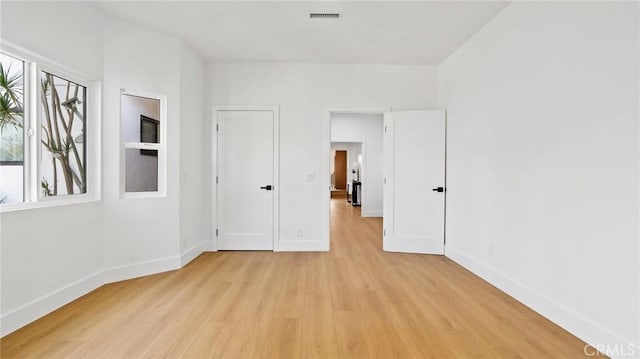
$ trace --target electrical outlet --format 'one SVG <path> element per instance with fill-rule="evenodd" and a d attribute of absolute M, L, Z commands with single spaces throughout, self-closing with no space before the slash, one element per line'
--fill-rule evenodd
<path fill-rule="evenodd" d="M 302 236 L 303 238 L 303 229 L 298 229 L 297 232 L 297 237 L 301 238 Z"/>

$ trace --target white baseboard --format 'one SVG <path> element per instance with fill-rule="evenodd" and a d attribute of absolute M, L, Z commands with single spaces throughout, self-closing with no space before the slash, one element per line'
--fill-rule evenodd
<path fill-rule="evenodd" d="M 102 270 L 92 274 L 71 283 L 65 286 L 6 313 L 0 317 L 0 336 L 3 337 L 24 326 L 67 304 L 80 297 L 98 288 L 104 284 L 103 275 Z"/>
<path fill-rule="evenodd" d="M 185 251 L 181 254 L 180 259 L 181 267 L 183 267 L 190 262 L 199 256 L 208 249 L 209 245 L 206 241 L 203 240 L 198 243 L 189 249 Z"/>
<path fill-rule="evenodd" d="M 197 257 L 205 251 L 210 249 L 210 241 L 203 240 L 180 255 L 126 265 L 107 268 L 80 279 L 4 314 L 0 315 L 0 338 L 17 330 L 84 295 L 96 289 L 105 284 L 179 269 Z"/>
<path fill-rule="evenodd" d="M 135 263 L 134 264 L 112 267 L 104 269 L 104 279 L 105 283 L 109 283 L 121 281 L 164 272 L 174 270 L 181 268 L 181 256 L 173 256 L 170 257 Z"/>
<path fill-rule="evenodd" d="M 381 210 L 369 210 L 367 211 L 361 211 L 361 216 L 364 217 L 383 217 L 383 211 Z"/>
<path fill-rule="evenodd" d="M 600 345 L 604 352 L 612 357 L 619 356 L 619 352 L 606 353 L 607 349 L 614 350 L 619 350 L 624 347 L 627 353 L 631 352 L 636 354 L 640 353 L 638 346 L 631 341 L 620 336 L 590 320 L 576 313 L 538 292 L 479 262 L 457 249 L 447 245 L 445 249 L 445 256 L 472 272 L 530 308 L 594 347 Z"/>
<path fill-rule="evenodd" d="M 278 245 L 278 249 L 275 251 L 282 252 L 293 252 L 297 251 L 301 252 L 306 251 L 329 251 L 329 245 L 328 241 L 316 240 L 305 241 L 303 240 L 281 240 Z"/>

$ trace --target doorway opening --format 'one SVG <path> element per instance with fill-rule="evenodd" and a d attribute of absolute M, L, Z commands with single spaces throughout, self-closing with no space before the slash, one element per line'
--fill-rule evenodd
<path fill-rule="evenodd" d="M 331 236 L 336 233 L 346 233 L 356 223 L 367 220 L 382 222 L 383 204 L 383 146 L 384 114 L 388 109 L 330 110 L 327 117 L 329 132 L 326 156 L 330 191 L 326 194 L 327 206 L 327 225 L 330 229 L 328 236 L 330 240 L 336 240 Z M 382 240 L 382 225 L 370 227 L 379 229 L 375 235 Z"/>
<path fill-rule="evenodd" d="M 331 198 L 347 199 L 345 201 L 357 207 L 361 206 L 362 193 L 361 184 L 361 173 L 363 158 L 362 152 L 363 142 L 331 142 Z"/>
<path fill-rule="evenodd" d="M 326 152 L 326 211 L 327 247 L 341 243 L 331 243 L 332 235 L 357 237 L 356 228 L 363 228 L 360 221 L 379 220 L 380 226 L 371 226 L 380 230 L 367 230 L 367 237 L 374 236 L 380 239 L 381 247 L 385 251 L 443 255 L 444 251 L 445 205 L 446 116 L 444 110 L 427 110 L 399 111 L 373 110 L 327 110 L 325 123 L 327 131 Z M 342 212 L 350 214 L 352 228 L 339 228 L 340 223 L 345 223 L 331 210 L 337 208 L 338 198 L 330 198 L 330 189 L 335 187 L 335 163 L 331 143 L 362 142 L 362 160 L 359 179 L 361 191 L 359 200 L 361 205 L 356 211 Z M 360 214 L 356 218 L 354 212 Z"/>

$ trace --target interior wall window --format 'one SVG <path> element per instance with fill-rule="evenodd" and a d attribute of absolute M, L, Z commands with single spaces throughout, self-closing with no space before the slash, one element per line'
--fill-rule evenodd
<path fill-rule="evenodd" d="M 83 76 L 19 47 L 2 42 L 0 50 L 0 211 L 34 207 L 55 205 L 61 202 L 81 202 L 96 199 L 99 195 L 96 176 L 99 154 L 92 139 L 98 138 L 99 118 L 91 104 L 99 102 L 99 89 Z"/>
<path fill-rule="evenodd" d="M 25 198 L 25 145 L 24 98 L 25 62 L 0 52 L 0 204 L 15 203 L 23 202 Z"/>
<path fill-rule="evenodd" d="M 124 198 L 155 196 L 164 195 L 164 165 L 165 161 L 164 148 L 165 123 L 164 116 L 164 96 L 142 94 L 124 90 L 121 94 L 121 121 L 122 163 L 121 193 Z"/>

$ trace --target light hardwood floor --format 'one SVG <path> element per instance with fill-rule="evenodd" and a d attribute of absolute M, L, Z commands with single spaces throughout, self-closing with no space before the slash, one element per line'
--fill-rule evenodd
<path fill-rule="evenodd" d="M 349 206 L 344 199 L 332 200 L 332 247 L 329 253 L 225 252 L 203 254 L 181 270 L 106 285 L 0 340 L 1 358 L 144 358 L 148 357 L 187 358 L 227 357 L 232 358 L 375 358 L 569 358 L 584 357 L 583 342 L 443 256 L 386 253 L 381 250 L 381 219 L 359 218 L 359 209 Z"/>

